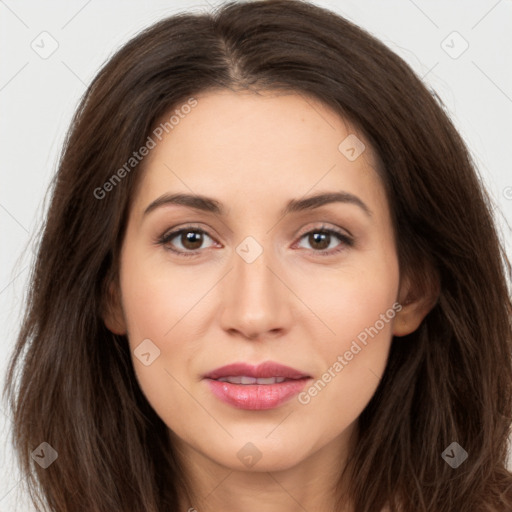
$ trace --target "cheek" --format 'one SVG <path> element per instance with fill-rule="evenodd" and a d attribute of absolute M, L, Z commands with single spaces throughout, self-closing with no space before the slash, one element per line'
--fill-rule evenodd
<path fill-rule="evenodd" d="M 374 393 L 385 369 L 391 344 L 393 324 L 399 306 L 396 302 L 398 293 L 399 269 L 394 253 L 379 252 L 380 257 L 370 253 L 367 258 L 361 258 L 356 265 L 331 272 L 319 271 L 309 274 L 310 278 L 302 285 L 300 293 L 308 299 L 308 304 L 322 322 L 314 319 L 312 339 L 316 340 L 314 349 L 321 361 L 321 374 L 316 376 L 316 384 L 305 390 L 303 404 L 311 403 L 311 414 L 315 410 L 331 411 L 334 404 L 346 413 L 342 417 L 355 418 L 360 414 Z"/>
<path fill-rule="evenodd" d="M 158 340 L 162 342 L 171 338 L 174 330 L 193 308 L 204 293 L 204 280 L 202 283 L 193 267 L 179 267 L 159 261 L 155 264 L 152 260 L 134 250 L 130 255 L 128 248 L 127 255 L 123 261 L 121 280 L 124 313 L 127 324 L 129 337 L 132 344 L 136 344 L 138 340 L 148 338 Z"/>
<path fill-rule="evenodd" d="M 170 267 L 161 266 L 157 268 L 142 257 L 138 260 L 133 253 L 123 261 L 121 283 L 123 306 L 134 370 L 139 386 L 149 403 L 166 424 L 174 427 L 184 436 L 186 432 L 180 430 L 181 422 L 176 422 L 180 412 L 187 411 L 188 415 L 196 416 L 202 413 L 194 408 L 196 403 L 185 390 L 188 385 L 187 377 L 188 361 L 193 360 L 197 350 L 197 338 L 190 322 L 194 312 L 194 305 L 204 293 L 204 287 L 197 283 L 197 290 L 190 284 L 193 279 L 187 279 L 187 272 L 177 268 L 170 272 Z M 150 352 L 149 361 L 146 365 L 138 355 Z M 142 351 L 141 346 L 147 347 Z"/>
<path fill-rule="evenodd" d="M 123 310 L 127 327 L 127 332 L 134 368 L 139 384 L 149 401 L 159 410 L 173 402 L 168 400 L 169 393 L 173 393 L 177 403 L 183 390 L 177 382 L 185 382 L 189 364 L 193 360 L 199 349 L 200 326 L 195 315 L 201 310 L 200 300 L 211 285 L 205 286 L 205 276 L 200 278 L 196 269 L 192 267 L 179 267 L 160 261 L 156 264 L 141 251 L 136 248 L 127 246 L 121 268 L 121 283 Z M 150 364 L 146 365 L 138 355 L 150 352 Z"/>
<path fill-rule="evenodd" d="M 380 320 L 382 315 L 391 308 L 397 299 L 399 278 L 398 262 L 392 253 L 370 251 L 361 257 L 355 258 L 351 262 L 336 269 L 332 268 L 327 270 L 323 267 L 309 268 L 307 274 L 309 279 L 295 279 L 294 289 L 299 297 L 304 297 L 304 301 L 314 314 L 303 318 L 311 318 L 310 327 L 315 329 L 318 346 L 330 351 L 344 349 L 359 333 L 379 322 L 378 329 L 389 336 L 395 312 L 391 311 L 387 316 L 393 317 L 382 326 Z M 325 343 L 320 342 L 325 338 Z"/>

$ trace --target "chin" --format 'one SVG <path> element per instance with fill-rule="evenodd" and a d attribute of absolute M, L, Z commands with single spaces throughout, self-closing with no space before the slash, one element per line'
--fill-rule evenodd
<path fill-rule="evenodd" d="M 230 441 L 222 446 L 219 446 L 215 453 L 205 454 L 217 463 L 235 471 L 263 472 L 287 470 L 299 464 L 307 458 L 308 454 L 304 451 L 304 443 L 299 443 L 295 442 L 285 443 L 280 439 L 273 439 L 244 436 L 242 439 L 235 439 Z"/>

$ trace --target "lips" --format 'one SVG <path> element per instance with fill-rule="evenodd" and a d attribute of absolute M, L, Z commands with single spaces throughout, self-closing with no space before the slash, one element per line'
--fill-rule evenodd
<path fill-rule="evenodd" d="M 260 410 L 275 408 L 287 401 L 302 390 L 307 382 L 311 377 L 307 374 L 293 368 L 273 362 L 267 362 L 254 366 L 244 363 L 235 363 L 215 369 L 204 376 L 213 394 L 222 401 L 239 409 Z"/>
<path fill-rule="evenodd" d="M 209 378 L 213 380 L 229 377 L 240 377 L 242 376 L 256 378 L 262 378 L 283 377 L 286 379 L 299 379 L 309 377 L 308 375 L 288 366 L 269 361 L 256 366 L 251 365 L 244 363 L 235 363 L 218 368 L 205 375 L 205 378 Z"/>

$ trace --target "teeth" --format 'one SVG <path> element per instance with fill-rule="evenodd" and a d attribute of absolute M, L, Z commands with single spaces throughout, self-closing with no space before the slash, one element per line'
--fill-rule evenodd
<path fill-rule="evenodd" d="M 246 385 L 255 384 L 266 385 L 280 383 L 286 380 L 286 377 L 282 377 L 256 378 L 247 376 L 229 376 L 216 379 L 219 381 L 224 382 L 228 382 L 234 384 L 239 384 Z"/>
<path fill-rule="evenodd" d="M 256 379 L 258 384 L 273 384 L 282 382 L 286 379 L 283 377 L 272 377 L 268 378 L 260 378 Z"/>

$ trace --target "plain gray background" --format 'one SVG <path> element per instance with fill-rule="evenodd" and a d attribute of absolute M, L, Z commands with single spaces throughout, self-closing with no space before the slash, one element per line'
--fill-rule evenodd
<path fill-rule="evenodd" d="M 44 210 L 43 199 L 53 173 L 67 127 L 79 99 L 100 67 L 113 52 L 140 30 L 164 17 L 183 10 L 204 10 L 225 2 L 213 1 L 98 1 L 27 1 L 22 4 L 11 0 L 0 0 L 0 79 L 1 143 L 0 232 L 1 239 L 0 292 L 1 357 L 0 374 L 3 383 L 6 364 L 12 350 L 21 315 L 21 309 L 32 256 L 30 241 L 37 235 Z M 496 207 L 499 225 L 510 257 L 512 253 L 512 238 L 509 226 L 512 216 L 512 0 L 433 0 L 376 0 L 342 1 L 314 0 L 316 4 L 330 8 L 370 31 L 404 59 L 442 99 L 468 145 Z M 9 442 L 11 425 L 5 404 L 0 403 L 0 511 L 33 511 L 23 494 Z"/>

